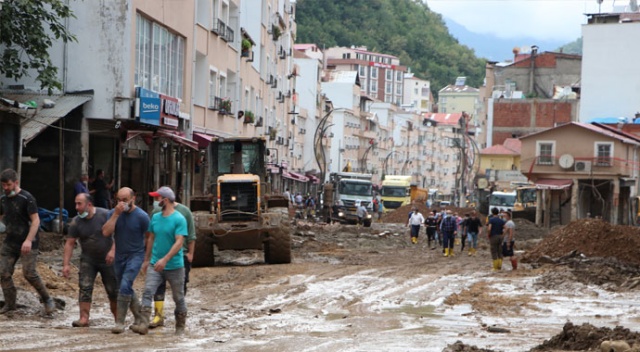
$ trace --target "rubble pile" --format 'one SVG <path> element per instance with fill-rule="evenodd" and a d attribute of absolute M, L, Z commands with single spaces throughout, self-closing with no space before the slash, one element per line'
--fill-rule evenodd
<path fill-rule="evenodd" d="M 577 326 L 568 321 L 564 326 L 562 332 L 534 348 L 529 352 L 552 351 L 558 350 L 577 351 L 600 351 L 601 342 L 609 340 L 626 340 L 629 345 L 633 345 L 634 341 L 640 341 L 640 334 L 620 326 L 617 326 L 613 329 L 602 327 L 598 328 L 592 325 L 587 323 Z"/>
<path fill-rule="evenodd" d="M 556 258 L 568 255 L 572 252 L 580 253 L 587 257 L 612 257 L 624 263 L 640 265 L 640 229 L 635 227 L 619 225 L 612 225 L 602 220 L 594 219 L 583 219 L 574 221 L 567 225 L 554 231 L 547 236 L 535 247 L 523 255 L 523 262 L 537 262 L 542 258 Z"/>
<path fill-rule="evenodd" d="M 450 344 L 441 351 L 444 352 L 495 352 L 494 350 L 479 348 L 475 346 L 467 345 L 460 341 L 456 341 L 454 344 Z"/>

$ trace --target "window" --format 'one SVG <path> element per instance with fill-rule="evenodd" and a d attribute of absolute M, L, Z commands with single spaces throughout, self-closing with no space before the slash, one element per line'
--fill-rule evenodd
<path fill-rule="evenodd" d="M 219 16 L 219 9 L 220 5 L 219 4 L 219 0 L 212 0 L 212 28 L 216 28 Z"/>
<path fill-rule="evenodd" d="M 386 75 L 386 80 L 388 81 L 392 81 L 393 79 L 393 71 L 388 69 L 386 71 L 385 69 Z"/>
<path fill-rule="evenodd" d="M 396 86 L 396 95 L 402 95 L 402 85 L 401 83 L 397 83 Z"/>
<path fill-rule="evenodd" d="M 219 89 L 218 91 L 221 98 L 225 99 L 229 98 L 228 97 L 226 93 L 226 76 L 221 75 L 219 79 Z"/>
<path fill-rule="evenodd" d="M 210 71 L 209 88 L 209 104 L 210 108 L 215 106 L 215 101 L 217 90 L 217 72 L 213 70 Z"/>
<path fill-rule="evenodd" d="M 608 167 L 612 166 L 613 148 L 613 143 L 607 142 L 595 142 L 596 164 L 598 166 L 603 166 Z"/>
<path fill-rule="evenodd" d="M 360 77 L 366 77 L 366 66 L 362 65 L 359 65 L 359 69 L 358 69 Z"/>
<path fill-rule="evenodd" d="M 377 80 L 371 80 L 370 89 L 371 92 L 377 92 Z"/>
<path fill-rule="evenodd" d="M 391 82 L 385 82 L 385 93 L 387 94 L 391 94 L 392 92 L 393 87 L 393 83 Z"/>
<path fill-rule="evenodd" d="M 378 68 L 376 67 L 371 67 L 371 78 L 373 79 L 377 79 L 378 77 Z"/>
<path fill-rule="evenodd" d="M 429 88 L 427 87 L 422 87 L 421 92 L 422 92 L 422 96 L 424 97 L 428 97 L 429 95 Z"/>
<path fill-rule="evenodd" d="M 403 72 L 401 71 L 396 71 L 396 80 L 397 82 L 401 82 L 403 77 Z"/>
<path fill-rule="evenodd" d="M 537 164 L 540 165 L 554 165 L 555 146 L 555 142 L 551 141 L 536 141 L 537 146 L 536 150 Z"/>
<path fill-rule="evenodd" d="M 137 14 L 136 37 L 136 56 L 134 85 L 174 97 L 182 98 L 183 92 L 185 41 L 184 38 L 170 32 L 165 28 Z"/>

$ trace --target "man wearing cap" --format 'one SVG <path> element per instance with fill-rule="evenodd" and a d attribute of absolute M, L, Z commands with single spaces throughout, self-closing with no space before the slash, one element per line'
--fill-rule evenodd
<path fill-rule="evenodd" d="M 149 225 L 149 218 L 146 212 L 135 205 L 135 194 L 131 188 L 123 187 L 117 193 L 117 205 L 107 215 L 108 220 L 102 228 L 102 234 L 108 237 L 113 236 L 116 246 L 115 250 L 114 269 L 119 289 L 117 299 L 116 326 L 110 331 L 115 334 L 123 333 L 127 310 L 130 308 L 135 318 L 135 323 L 129 327 L 132 331 L 140 333 L 139 328 L 141 323 L 140 304 L 133 289 L 133 284 L 141 268 L 145 253 L 145 235 Z"/>
<path fill-rule="evenodd" d="M 184 277 L 184 293 L 186 296 L 187 290 L 187 285 L 195 248 L 195 242 L 196 238 L 195 227 L 192 213 L 188 207 L 176 201 L 175 203 L 175 210 L 184 216 L 187 222 L 188 236 L 184 241 L 183 248 L 185 276 Z M 166 287 L 166 282 L 162 282 L 154 296 L 154 315 L 153 320 L 149 323 L 149 328 L 152 329 L 160 326 L 164 326 L 164 316 L 163 311 Z M 163 198 L 159 195 L 155 196 L 156 192 L 151 192 L 150 195 L 154 198 L 152 216 L 162 211 L 162 209 L 159 205 Z"/>
<path fill-rule="evenodd" d="M 148 331 L 152 299 L 158 288 L 162 283 L 168 281 L 172 289 L 172 294 L 175 305 L 176 335 L 184 333 L 186 323 L 187 309 L 184 297 L 184 276 L 183 243 L 188 234 L 187 222 L 182 214 L 175 210 L 175 195 L 171 188 L 165 186 L 160 188 L 155 192 L 149 192 L 150 196 L 159 199 L 159 205 L 163 210 L 152 216 L 148 230 L 148 239 L 144 262 L 141 270 L 146 273 L 145 285 L 142 302 L 142 314 L 143 318 L 139 333 L 146 334 Z M 147 270 L 150 263 L 153 270 Z"/>

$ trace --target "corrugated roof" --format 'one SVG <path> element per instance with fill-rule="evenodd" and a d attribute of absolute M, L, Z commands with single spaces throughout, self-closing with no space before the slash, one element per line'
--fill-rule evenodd
<path fill-rule="evenodd" d="M 479 92 L 479 89 L 471 87 L 467 85 L 461 86 L 452 85 L 448 85 L 440 90 L 439 92 L 443 93 L 444 92 L 465 93 L 475 93 Z"/>
<path fill-rule="evenodd" d="M 21 124 L 21 139 L 25 145 L 33 139 L 46 128 L 53 124 L 76 108 L 82 105 L 94 97 L 90 95 L 57 95 L 27 94 L 2 94 L 3 98 L 23 103 L 30 101 L 36 101 L 38 109 L 22 109 L 3 106 L 0 110 L 8 111 L 12 113 L 20 115 L 26 118 Z M 51 108 L 42 108 L 45 98 L 55 102 L 55 106 Z"/>

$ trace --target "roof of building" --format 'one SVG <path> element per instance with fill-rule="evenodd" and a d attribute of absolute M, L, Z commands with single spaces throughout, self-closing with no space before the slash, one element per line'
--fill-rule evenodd
<path fill-rule="evenodd" d="M 297 50 L 305 50 L 310 49 L 317 48 L 317 45 L 315 44 L 309 43 L 311 44 L 294 44 L 294 49 Z"/>
<path fill-rule="evenodd" d="M 348 71 L 334 70 L 328 72 L 329 80 L 327 80 L 331 82 L 342 83 L 353 83 L 355 84 L 358 80 L 358 72 L 356 71 Z"/>
<path fill-rule="evenodd" d="M 508 148 L 504 145 L 502 145 L 498 144 L 490 147 L 485 148 L 480 151 L 480 154 L 485 155 L 519 155 L 520 153 Z"/>
<path fill-rule="evenodd" d="M 600 124 L 595 124 L 580 122 L 570 122 L 560 126 L 532 133 L 526 136 L 520 137 L 521 140 L 537 136 L 551 130 L 565 128 L 568 126 L 577 126 L 593 132 L 598 133 L 605 136 L 616 139 L 624 143 L 631 144 L 636 144 L 640 145 L 640 138 L 625 132 Z"/>
<path fill-rule="evenodd" d="M 455 93 L 475 93 L 479 92 L 479 89 L 471 87 L 467 85 L 462 86 L 458 86 L 453 84 L 449 85 L 448 85 L 440 90 L 439 92 L 442 93 L 448 93 L 446 92 Z"/>
<path fill-rule="evenodd" d="M 503 143 L 503 145 L 507 148 L 512 150 L 518 153 L 518 155 L 521 151 L 522 146 L 522 142 L 517 138 L 507 138 Z"/>
<path fill-rule="evenodd" d="M 462 116 L 462 113 L 423 113 L 424 118 L 435 121 L 439 124 L 454 125 L 458 125 L 459 121 Z"/>

